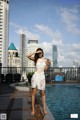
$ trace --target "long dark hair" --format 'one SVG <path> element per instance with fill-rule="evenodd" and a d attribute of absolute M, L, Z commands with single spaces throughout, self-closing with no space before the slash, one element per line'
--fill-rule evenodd
<path fill-rule="evenodd" d="M 34 56 L 34 60 L 35 66 L 37 61 L 40 57 L 39 56 L 39 53 L 36 53 Z M 35 51 L 40 51 L 38 50 L 42 51 L 42 58 L 44 55 L 43 49 L 39 48 Z"/>

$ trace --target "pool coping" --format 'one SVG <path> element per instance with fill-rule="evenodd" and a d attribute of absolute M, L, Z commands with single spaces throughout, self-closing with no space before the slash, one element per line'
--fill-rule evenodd
<path fill-rule="evenodd" d="M 52 114 L 49 109 L 47 105 L 46 104 L 46 109 L 48 113 L 46 116 L 45 114 L 43 120 L 55 120 L 54 116 Z M 42 114 L 43 114 L 42 105 L 41 97 L 38 91 L 36 97 L 36 98 L 40 108 Z"/>
<path fill-rule="evenodd" d="M 20 82 L 18 83 L 14 83 L 10 84 L 10 88 L 11 87 L 17 90 L 22 91 L 30 91 L 31 87 L 32 86 L 28 86 L 30 85 L 23 87 L 18 85 L 25 83 L 24 84 L 27 82 Z"/>

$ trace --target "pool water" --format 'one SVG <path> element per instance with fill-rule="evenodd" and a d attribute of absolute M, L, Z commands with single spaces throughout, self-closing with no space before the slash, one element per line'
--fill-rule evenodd
<path fill-rule="evenodd" d="M 55 119 L 56 120 L 80 120 L 80 85 L 78 84 L 73 85 L 75 84 L 66 84 L 64 85 L 60 84 L 56 84 L 54 85 L 48 85 L 46 88 L 46 102 L 48 107 L 53 115 Z M 70 118 L 70 114 L 78 114 L 78 118 Z"/>

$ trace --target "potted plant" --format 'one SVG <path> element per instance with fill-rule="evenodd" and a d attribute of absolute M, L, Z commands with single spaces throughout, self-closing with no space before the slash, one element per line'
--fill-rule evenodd
<path fill-rule="evenodd" d="M 27 75 L 28 81 L 31 85 L 31 78 L 34 73 L 35 72 L 29 72 Z"/>

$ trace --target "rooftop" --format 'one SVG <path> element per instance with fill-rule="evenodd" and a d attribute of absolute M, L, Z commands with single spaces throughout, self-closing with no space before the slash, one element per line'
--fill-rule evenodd
<path fill-rule="evenodd" d="M 8 50 L 17 50 L 13 42 L 12 42 L 9 47 Z"/>

